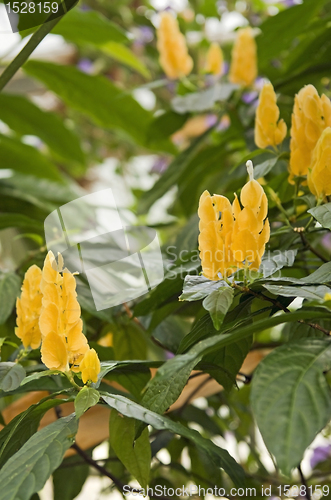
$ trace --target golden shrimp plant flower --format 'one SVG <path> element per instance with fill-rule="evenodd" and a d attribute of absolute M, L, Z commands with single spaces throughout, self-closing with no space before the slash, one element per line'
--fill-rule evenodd
<path fill-rule="evenodd" d="M 331 128 L 327 127 L 322 133 L 312 154 L 312 159 L 310 167 L 308 169 L 308 186 L 311 192 L 319 199 L 324 199 L 326 196 L 331 195 Z"/>
<path fill-rule="evenodd" d="M 175 79 L 186 76 L 191 72 L 193 65 L 193 59 L 189 56 L 185 38 L 183 34 L 180 31 L 177 20 L 174 16 L 167 12 L 163 12 L 161 15 L 160 25 L 157 31 L 157 46 L 160 56 L 160 64 L 168 78 Z"/>
<path fill-rule="evenodd" d="M 17 317 L 17 326 L 15 330 L 16 336 L 20 338 L 25 348 L 30 348 L 35 349 L 39 347 L 41 342 L 41 334 L 39 326 L 39 318 L 42 305 L 42 294 L 40 288 L 42 273 L 41 269 L 37 265 L 33 265 L 26 271 L 21 290 L 22 290 L 21 297 L 17 299 L 16 303 Z"/>
<path fill-rule="evenodd" d="M 236 195 L 232 205 L 226 197 L 219 195 L 211 196 L 207 190 L 200 197 L 198 213 L 200 219 L 199 226 L 199 247 L 201 263 L 204 276 L 212 280 L 216 280 L 227 277 L 239 269 L 244 268 L 254 270 L 259 270 L 266 243 L 270 240 L 270 228 L 267 216 L 268 205 L 267 198 L 262 187 L 253 177 L 253 167 L 251 162 L 246 162 L 250 179 L 241 190 L 240 202 Z"/>
<path fill-rule="evenodd" d="M 232 51 L 232 57 L 229 75 L 229 80 L 234 83 L 247 87 L 253 84 L 257 76 L 257 49 L 255 40 L 253 35 L 253 31 L 250 27 L 239 30 Z"/>
<path fill-rule="evenodd" d="M 42 272 L 41 289 L 43 294 L 39 325 L 42 336 L 42 344 L 41 351 L 43 363 L 50 369 L 68 372 L 70 370 L 76 372 L 81 372 L 80 364 L 89 348 L 87 340 L 82 330 L 81 310 L 77 298 L 75 278 L 73 274 L 63 267 L 63 259 L 60 253 L 58 256 L 58 264 L 52 252 L 50 251 L 45 260 Z"/>
<path fill-rule="evenodd" d="M 94 349 L 89 349 L 85 354 L 83 360 L 81 361 L 80 368 L 83 382 L 86 383 L 89 381 L 96 383 L 98 378 L 99 373 L 101 368 L 99 359 L 97 354 Z"/>
<path fill-rule="evenodd" d="M 268 82 L 264 84 L 260 94 L 258 107 L 256 111 L 255 126 L 255 142 L 258 148 L 264 149 L 269 146 L 275 147 L 283 141 L 287 132 L 287 127 L 283 119 L 279 119 L 280 112 L 276 102 L 276 95 L 272 84 Z"/>
<path fill-rule="evenodd" d="M 323 132 L 327 127 L 331 127 L 331 102 L 324 93 L 320 98 L 316 89 L 313 85 L 307 85 L 301 89 L 295 97 L 294 106 L 292 116 L 290 151 L 290 160 L 289 169 L 290 173 L 289 180 L 292 184 L 295 176 L 306 176 L 312 160 L 312 155 L 316 145 Z"/>
<path fill-rule="evenodd" d="M 219 76 L 223 75 L 223 60 L 224 62 L 223 53 L 221 47 L 216 43 L 212 43 L 209 48 L 207 54 L 205 71 L 214 75 Z"/>

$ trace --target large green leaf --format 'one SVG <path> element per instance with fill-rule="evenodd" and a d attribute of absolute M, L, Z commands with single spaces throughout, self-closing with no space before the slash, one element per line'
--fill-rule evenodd
<path fill-rule="evenodd" d="M 8 392 L 14 390 L 19 387 L 21 382 L 25 377 L 26 373 L 24 368 L 20 364 L 12 362 L 0 362 L 0 389 L 5 392 Z"/>
<path fill-rule="evenodd" d="M 51 424 L 35 434 L 23 445 L 21 449 L 10 458 L 3 467 L 0 472 L 0 500 L 29 500 L 33 493 L 40 491 L 51 474 L 61 464 L 65 451 L 73 444 L 78 424 L 74 414 L 69 416 L 62 418 Z"/>
<path fill-rule="evenodd" d="M 54 500 L 72 500 L 78 496 L 89 474 L 90 470 L 88 463 L 77 464 L 77 455 L 74 455 L 63 460 L 62 464 L 58 469 L 54 471 L 52 476 L 53 480 L 54 494 Z"/>
<path fill-rule="evenodd" d="M 329 229 L 331 229 L 331 203 L 327 203 L 313 208 L 307 211 L 321 224 L 322 227 Z"/>
<path fill-rule="evenodd" d="M 242 485 L 244 480 L 244 473 L 242 469 L 230 455 L 227 451 L 214 444 L 211 440 L 203 438 L 197 431 L 190 429 L 179 423 L 173 421 L 166 417 L 151 411 L 125 397 L 112 394 L 102 394 L 104 400 L 110 407 L 115 409 L 120 413 L 125 416 L 136 419 L 144 423 L 152 426 L 158 430 L 167 430 L 180 435 L 188 439 L 203 450 L 213 461 L 216 464 L 227 472 L 236 485 Z"/>
<path fill-rule="evenodd" d="M 259 365 L 254 375 L 251 396 L 251 401 L 254 415 L 266 445 L 271 453 L 275 456 L 278 465 L 283 472 L 289 475 L 292 469 L 301 462 L 305 450 L 313 440 L 318 432 L 326 425 L 331 416 L 331 394 L 323 372 L 331 368 L 331 344 L 329 340 L 315 339 L 303 339 L 299 342 L 287 344 L 276 349 L 264 360 Z"/>
<path fill-rule="evenodd" d="M 78 44 L 89 44 L 99 46 L 103 45 L 110 41 L 124 43 L 128 41 L 128 38 L 125 32 L 117 25 L 95 10 L 84 11 L 77 9 L 73 9 L 66 14 L 56 26 L 52 29 L 52 33 L 61 35 L 68 40 Z"/>
<path fill-rule="evenodd" d="M 220 287 L 219 289 L 212 292 L 204 299 L 202 304 L 204 308 L 208 311 L 212 319 L 215 329 L 219 330 L 226 314 L 231 306 L 233 301 L 234 293 L 234 289 L 228 286 L 226 287 Z"/>
<path fill-rule="evenodd" d="M 65 159 L 81 163 L 85 163 L 85 158 L 78 138 L 72 131 L 64 125 L 63 121 L 56 114 L 43 111 L 30 101 L 21 95 L 6 94 L 0 93 L 1 120 L 7 124 L 11 129 L 23 135 L 33 135 L 37 136 L 41 139 L 56 153 Z"/>
<path fill-rule="evenodd" d="M 143 76 L 146 78 L 150 78 L 150 73 L 146 66 L 140 61 L 130 49 L 124 45 L 120 43 L 110 41 L 101 47 L 101 50 L 106 54 L 120 62 L 139 72 Z"/>
<path fill-rule="evenodd" d="M 14 227 L 38 233 L 39 234 L 44 232 L 43 224 L 25 215 L 17 213 L 0 213 L 0 230 L 12 227 Z M 0 275 L 0 297 L 1 295 L 1 279 L 2 273 Z M 0 306 L 0 317 L 1 319 L 2 312 L 1 314 L 2 309 L 1 308 L 3 302 Z M 19 286 L 18 291 L 15 295 L 15 299 L 19 292 Z M 14 304 L 14 301 L 13 304 L 10 311 L 11 311 Z M 0 323 L 2 322 L 0 319 Z"/>
<path fill-rule="evenodd" d="M 109 434 L 110 444 L 117 456 L 128 470 L 144 489 L 148 486 L 151 457 L 151 448 L 149 440 L 149 434 L 147 428 L 143 431 L 139 438 L 135 440 L 135 421 L 131 418 L 120 415 L 117 411 L 112 411 L 110 416 L 109 429 Z"/>
<path fill-rule="evenodd" d="M 0 324 L 3 324 L 7 319 L 11 313 L 15 304 L 17 296 L 19 295 L 21 283 L 20 279 L 16 273 L 12 272 L 0 272 Z M 1 227 L 1 218 L 0 220 L 0 229 Z"/>
<path fill-rule="evenodd" d="M 264 286 L 267 290 L 276 295 L 280 295 L 286 297 L 301 297 L 306 299 L 311 300 L 323 301 L 326 293 L 331 293 L 331 289 L 325 285 L 315 286 L 300 286 L 302 287 L 295 286 L 273 285 L 265 284 Z"/>
<path fill-rule="evenodd" d="M 145 145 L 148 127 L 152 117 L 149 112 L 142 108 L 135 99 L 123 92 L 109 80 L 101 76 L 93 76 L 85 74 L 73 67 L 63 66 L 50 63 L 35 61 L 30 61 L 23 67 L 29 74 L 42 81 L 48 88 L 54 92 L 68 105 L 89 116 L 97 125 L 112 129 L 118 129 L 124 132 L 139 144 Z"/>
<path fill-rule="evenodd" d="M 160 179 L 158 179 L 152 188 L 143 195 L 139 202 L 139 213 L 146 213 L 153 204 L 159 199 L 173 186 L 177 183 L 179 178 L 186 170 L 190 162 L 204 141 L 208 136 L 214 127 L 210 127 L 206 132 L 194 140 L 191 145 L 177 156 L 174 159 Z"/>
<path fill-rule="evenodd" d="M 28 173 L 37 177 L 45 178 L 58 181 L 62 181 L 61 176 L 55 165 L 52 163 L 42 154 L 35 148 L 29 145 L 23 143 L 13 138 L 0 134 L 0 154 L 2 159 L 0 168 L 9 169 L 22 173 Z"/>
<path fill-rule="evenodd" d="M 63 399 L 56 399 L 51 396 L 47 396 L 36 404 L 31 406 L 26 410 L 18 415 L 8 423 L 0 433 L 0 469 L 6 461 L 20 449 L 37 430 L 41 419 L 48 410 L 62 404 L 73 400 L 73 398 Z"/>

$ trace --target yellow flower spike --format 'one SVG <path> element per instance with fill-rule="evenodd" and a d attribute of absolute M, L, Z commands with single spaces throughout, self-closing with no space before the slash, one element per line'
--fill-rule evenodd
<path fill-rule="evenodd" d="M 331 301 L 331 293 L 326 293 L 324 297 L 324 301 Z"/>
<path fill-rule="evenodd" d="M 279 120 L 279 109 L 276 103 L 276 95 L 273 87 L 271 83 L 265 83 L 260 93 L 259 102 L 256 112 L 255 127 L 255 142 L 258 148 L 264 149 L 269 146 L 275 147 L 282 142 L 286 135 L 287 131 L 287 127 L 283 119 Z"/>
<path fill-rule="evenodd" d="M 80 364 L 80 370 L 82 375 L 82 379 L 85 385 L 89 381 L 96 383 L 98 378 L 98 375 L 101 369 L 100 362 L 97 354 L 94 349 L 89 349 L 85 354 Z"/>
<path fill-rule="evenodd" d="M 15 333 L 18 338 L 20 338 L 25 348 L 31 347 L 33 350 L 39 347 L 41 340 L 41 334 L 39 326 L 39 319 L 42 303 L 42 294 L 40 289 L 40 285 L 42 277 L 42 271 L 38 266 L 33 265 L 26 271 L 21 290 L 22 290 L 21 297 L 17 299 L 16 305 L 17 311 L 17 326 L 15 329 Z"/>
<path fill-rule="evenodd" d="M 257 48 L 252 29 L 248 27 L 249 28 L 239 29 L 237 37 L 232 52 L 232 58 L 229 75 L 229 80 L 233 83 L 240 84 L 244 86 L 251 86 L 257 77 Z"/>
<path fill-rule="evenodd" d="M 291 138 L 290 147 L 289 182 L 293 183 L 294 176 L 306 176 L 311 163 L 313 151 L 322 133 L 327 127 L 331 127 L 331 101 L 323 94 L 320 98 L 317 91 L 313 85 L 307 85 L 301 89 L 295 97 L 295 101 L 292 115 Z"/>
<path fill-rule="evenodd" d="M 308 186 L 310 190 L 318 199 L 322 199 L 331 194 L 331 128 L 327 127 L 323 132 L 317 143 L 312 155 L 312 160 L 310 168 L 308 170 Z"/>
<path fill-rule="evenodd" d="M 206 60 L 206 64 L 205 69 L 206 73 L 210 73 L 216 76 L 221 76 L 223 73 L 223 60 L 224 62 L 223 53 L 221 47 L 216 43 L 212 43 L 209 48 L 207 53 Z"/>
<path fill-rule="evenodd" d="M 68 355 L 67 351 L 66 344 L 64 337 L 60 335 L 55 332 L 50 332 L 43 340 L 41 350 L 41 358 L 43 363 L 51 370 L 67 371 L 69 370 L 68 359 Z"/>
<path fill-rule="evenodd" d="M 193 65 L 193 61 L 188 52 L 184 35 L 180 32 L 177 20 L 169 12 L 163 12 L 161 15 L 161 19 L 159 28 L 157 31 L 157 46 L 160 56 L 160 63 L 168 78 L 175 79 L 186 76 L 191 72 Z"/>

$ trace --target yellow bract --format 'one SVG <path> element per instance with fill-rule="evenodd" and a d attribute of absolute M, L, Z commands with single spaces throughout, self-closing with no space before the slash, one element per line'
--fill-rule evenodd
<path fill-rule="evenodd" d="M 253 36 L 252 28 L 245 28 L 238 31 L 238 33 L 232 52 L 232 59 L 230 68 L 229 79 L 232 83 L 237 83 L 246 86 L 252 85 L 257 76 L 257 49 L 255 40 Z"/>
<path fill-rule="evenodd" d="M 292 183 L 295 176 L 306 176 L 311 163 L 313 151 L 323 131 L 326 127 L 331 127 L 331 101 L 323 94 L 320 98 L 317 91 L 313 85 L 307 85 L 301 89 L 295 97 L 295 101 L 292 116 L 291 138 L 290 147 L 291 152 L 289 169 L 290 173 L 289 181 Z"/>
<path fill-rule="evenodd" d="M 180 32 L 177 20 L 168 12 L 163 12 L 161 15 L 161 19 L 159 28 L 157 31 L 157 46 L 160 56 L 160 63 L 167 76 L 171 79 L 176 79 L 187 75 L 191 72 L 193 65 L 193 61 L 188 52 L 184 35 Z"/>
<path fill-rule="evenodd" d="M 16 306 L 17 310 L 17 326 L 15 330 L 17 337 L 21 339 L 25 348 L 31 347 L 33 350 L 39 347 L 41 340 L 41 333 L 39 327 L 39 319 L 42 303 L 42 294 L 40 288 L 40 284 L 42 276 L 41 270 L 37 265 L 33 265 L 26 271 L 21 290 L 22 290 L 21 298 L 17 298 Z"/>
<path fill-rule="evenodd" d="M 226 197 L 219 195 L 211 196 L 207 190 L 200 197 L 198 213 L 200 219 L 199 226 L 199 248 L 204 276 L 212 280 L 217 280 L 221 277 L 227 277 L 240 268 L 248 268 L 252 270 L 258 270 L 265 250 L 265 245 L 268 241 L 270 236 L 270 228 L 267 216 L 268 205 L 266 196 L 262 187 L 257 181 L 252 178 L 242 189 L 240 198 L 241 204 L 236 196 L 232 206 Z"/>
<path fill-rule="evenodd" d="M 219 76 L 223 74 L 223 53 L 218 43 L 212 43 L 209 48 L 207 54 L 205 72 L 209 73 L 216 75 L 220 75 Z"/>
<path fill-rule="evenodd" d="M 82 330 L 81 310 L 77 298 L 75 276 L 66 269 L 63 269 L 63 257 L 59 254 L 57 263 L 51 250 L 46 257 L 42 272 L 39 268 L 39 280 L 42 296 L 40 292 L 40 305 L 36 321 L 39 317 L 39 345 L 40 343 L 40 334 L 42 338 L 41 354 L 43 363 L 52 370 L 81 372 L 80 364 L 89 348 L 87 340 Z"/>
<path fill-rule="evenodd" d="M 82 379 L 85 384 L 89 381 L 96 383 L 98 378 L 98 375 L 101 369 L 99 360 L 97 354 L 94 349 L 89 349 L 86 353 L 80 365 L 80 369 L 82 373 Z"/>
<path fill-rule="evenodd" d="M 308 186 L 311 192 L 318 198 L 322 198 L 322 199 L 331 194 L 331 128 L 329 127 L 324 130 L 317 143 L 312 155 L 312 159 L 310 167 L 308 170 Z"/>
<path fill-rule="evenodd" d="M 281 143 L 285 137 L 287 132 L 287 127 L 283 119 L 279 120 L 279 116 L 280 114 L 279 109 L 276 103 L 276 95 L 273 87 L 271 83 L 266 83 L 263 87 L 261 93 L 260 92 L 259 104 L 256 111 L 255 128 L 255 142 L 258 147 L 263 149 L 269 146 L 273 147 Z"/>

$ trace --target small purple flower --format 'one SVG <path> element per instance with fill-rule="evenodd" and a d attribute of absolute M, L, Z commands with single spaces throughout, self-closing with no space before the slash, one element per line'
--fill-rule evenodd
<path fill-rule="evenodd" d="M 133 33 L 135 38 L 134 43 L 135 46 L 144 46 L 152 41 L 154 37 L 154 34 L 152 28 L 148 26 L 144 25 L 142 25 L 134 28 Z"/>
<path fill-rule="evenodd" d="M 206 117 L 206 124 L 208 128 L 209 128 L 216 124 L 217 120 L 217 116 L 214 114 L 208 114 Z"/>
<path fill-rule="evenodd" d="M 90 60 L 86 58 L 83 58 L 78 61 L 77 66 L 83 73 L 90 74 L 93 72 L 93 62 Z"/>
<path fill-rule="evenodd" d="M 313 469 L 318 463 L 323 461 L 329 458 L 331 458 L 331 444 L 324 446 L 319 446 L 315 448 L 312 456 L 310 460 L 310 464 Z"/>
<path fill-rule="evenodd" d="M 321 242 L 323 246 L 326 250 L 331 251 L 331 233 L 326 233 L 328 234 L 324 235 L 321 241 Z"/>
<path fill-rule="evenodd" d="M 170 351 L 165 351 L 165 356 L 167 360 L 168 360 L 174 357 L 174 354 Z"/>
<path fill-rule="evenodd" d="M 247 91 L 249 92 L 244 92 L 242 95 L 242 101 L 246 104 L 252 104 L 257 100 L 258 96 L 258 92 L 256 91 Z"/>
<path fill-rule="evenodd" d="M 161 157 L 158 157 L 151 169 L 151 173 L 157 173 L 161 174 L 166 170 L 168 166 L 168 162 L 165 158 Z"/>
<path fill-rule="evenodd" d="M 298 5 L 298 1 L 296 0 L 282 0 L 282 3 L 287 7 L 292 7 L 296 5 Z"/>

